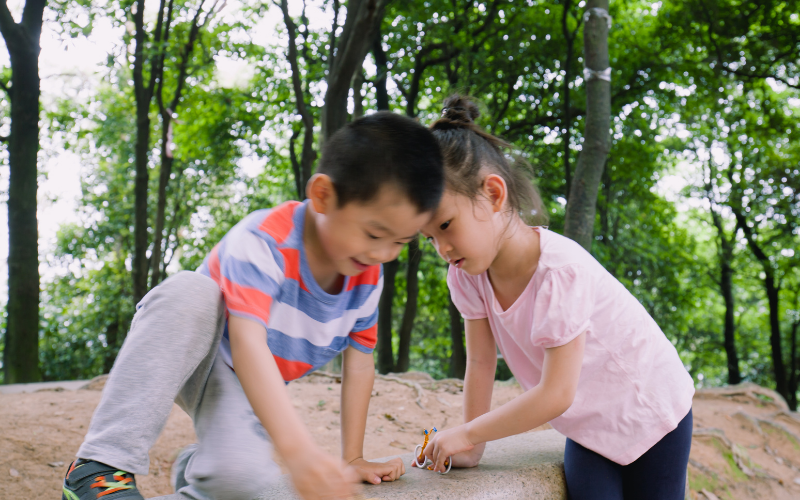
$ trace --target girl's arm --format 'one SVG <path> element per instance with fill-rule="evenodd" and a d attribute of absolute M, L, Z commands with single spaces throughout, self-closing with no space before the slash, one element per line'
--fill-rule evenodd
<path fill-rule="evenodd" d="M 490 411 L 494 379 L 497 362 L 496 346 L 488 320 L 484 318 L 476 320 L 465 320 L 465 327 L 467 362 L 464 389 L 464 422 L 470 422 Z M 453 457 L 455 467 L 472 467 L 477 466 L 485 448 L 485 443 L 480 443 L 472 450 Z"/>
<path fill-rule="evenodd" d="M 497 409 L 455 428 L 438 433 L 424 453 L 435 461 L 434 470 L 445 472 L 444 462 L 449 456 L 474 449 L 479 444 L 528 431 L 558 417 L 570 407 L 574 399 L 582 365 L 585 340 L 585 332 L 567 344 L 546 350 L 541 381 L 537 386 Z"/>

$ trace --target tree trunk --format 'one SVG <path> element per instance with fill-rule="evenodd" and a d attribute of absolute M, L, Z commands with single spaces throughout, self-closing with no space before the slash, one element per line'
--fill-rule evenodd
<path fill-rule="evenodd" d="M 738 357 L 735 342 L 735 321 L 734 317 L 735 307 L 732 282 L 733 272 L 730 265 L 730 260 L 721 260 L 721 280 L 720 285 L 725 304 L 724 342 L 725 350 L 727 355 L 728 383 L 732 385 L 737 384 L 741 382 L 741 376 L 739 368 Z M 723 252 L 722 256 L 727 254 Z"/>
<path fill-rule="evenodd" d="M 608 0 L 589 0 L 587 4 L 584 30 L 585 80 L 587 96 L 586 122 L 583 147 L 578 159 L 569 194 L 569 201 L 566 209 L 564 234 L 579 243 L 587 250 L 591 249 L 599 184 L 609 150 L 610 98 L 610 76 L 606 79 L 606 71 L 609 67 L 608 42 Z"/>
<path fill-rule="evenodd" d="M 419 285 L 418 274 L 422 254 L 419 243 L 419 238 L 417 237 L 408 242 L 408 262 L 406 278 L 406 284 L 407 298 L 405 308 L 399 333 L 399 342 L 397 358 L 397 362 L 394 368 L 394 372 L 406 372 L 409 368 L 409 360 L 411 337 L 418 306 Z"/>
<path fill-rule="evenodd" d="M 711 205 L 711 214 L 713 223 L 718 233 L 719 247 L 718 257 L 720 264 L 720 290 L 725 303 L 724 342 L 727 357 L 728 379 L 728 384 L 737 384 L 741 382 L 741 378 L 735 342 L 735 320 L 734 316 L 735 308 L 732 279 L 733 273 L 731 262 L 733 258 L 735 231 L 730 240 L 726 234 L 721 216 L 714 208 L 714 202 L 711 193 L 711 183 L 715 172 L 713 167 L 710 171 L 710 181 L 707 188 L 707 197 Z"/>
<path fill-rule="evenodd" d="M 327 88 L 322 111 L 321 126 L 322 132 L 321 137 L 323 143 L 334 133 L 346 123 L 348 118 L 347 105 L 347 100 L 353 76 L 361 67 L 365 56 L 373 43 L 375 34 L 383 17 L 386 0 L 349 0 L 347 7 L 347 15 L 341 36 L 336 43 L 336 49 L 327 79 Z"/>
<path fill-rule="evenodd" d="M 389 110 L 389 102 L 388 93 L 386 85 L 388 73 L 388 64 L 387 57 L 382 47 L 382 33 L 378 27 L 373 41 L 372 50 L 376 65 L 376 76 L 375 80 L 376 100 L 377 110 Z"/>
<path fill-rule="evenodd" d="M 787 401 L 790 400 L 785 369 L 782 353 L 782 349 L 779 314 L 779 288 L 776 286 L 772 270 L 766 271 L 770 263 L 768 262 L 762 262 L 766 275 L 764 282 L 768 300 L 769 308 L 770 330 L 770 342 L 776 381 L 776 391 L 784 397 Z"/>
<path fill-rule="evenodd" d="M 460 379 L 464 379 L 466 368 L 466 349 L 464 343 L 464 324 L 460 313 L 448 293 L 448 307 L 450 318 L 452 348 L 451 352 L 449 376 Z"/>
<path fill-rule="evenodd" d="M 565 72 L 562 91 L 564 100 L 563 111 L 562 132 L 564 169 L 565 179 L 565 187 L 564 192 L 568 200 L 571 183 L 570 143 L 571 141 L 571 117 L 570 112 L 571 90 L 569 86 L 572 78 L 571 70 L 574 51 L 574 33 L 570 32 L 567 23 L 569 14 L 572 4 L 571 0 L 563 0 L 562 23 L 562 31 L 565 38 L 566 46 L 566 54 L 564 70 Z"/>
<path fill-rule="evenodd" d="M 170 179 L 174 162 L 172 137 L 173 133 L 173 116 L 179 105 L 188 74 L 188 66 L 201 25 L 200 20 L 203 3 L 201 3 L 194 16 L 187 40 L 183 47 L 176 80 L 176 89 L 169 107 L 165 108 L 163 100 L 163 88 L 165 76 L 164 65 L 159 63 L 157 99 L 162 119 L 161 158 L 155 230 L 150 266 L 152 271 L 150 288 L 158 285 L 161 280 L 160 273 L 163 255 L 161 250 L 165 220 L 166 198 L 166 192 Z M 204 24 L 214 12 L 213 6 L 205 18 Z"/>
<path fill-rule="evenodd" d="M 384 374 L 391 372 L 394 367 L 394 356 L 392 346 L 392 331 L 393 303 L 395 292 L 395 278 L 400 262 L 396 259 L 383 265 L 384 275 L 384 282 L 379 307 L 377 354 L 378 372 Z M 387 70 L 387 58 L 382 48 L 380 30 L 378 29 L 375 34 L 372 48 L 376 63 L 377 71 L 375 87 L 376 91 L 377 111 L 389 110 L 389 100 L 386 86 Z"/>
<path fill-rule="evenodd" d="M 779 312 L 779 287 L 775 284 L 774 271 L 769 258 L 755 240 L 755 236 L 744 215 L 737 207 L 731 207 L 736 218 L 738 227 L 742 229 L 749 247 L 761 265 L 765 274 L 764 285 L 767 296 L 769 308 L 771 353 L 777 392 L 786 400 L 790 401 L 785 367 L 782 352 Z"/>
<path fill-rule="evenodd" d="M 134 21 L 136 29 L 133 74 L 136 108 L 135 177 L 134 192 L 134 251 L 132 263 L 133 298 L 135 306 L 143 298 L 147 291 L 148 265 L 147 253 L 148 243 L 148 190 L 149 178 L 148 159 L 150 135 L 150 120 L 149 113 L 152 95 L 144 80 L 145 48 L 145 35 L 144 16 L 145 4 L 144 0 L 137 0 Z"/>
<path fill-rule="evenodd" d="M 162 257 L 161 251 L 166 213 L 166 193 L 172 170 L 174 159 L 172 154 L 169 150 L 171 143 L 170 138 L 172 121 L 170 117 L 165 117 L 162 121 L 163 126 L 161 144 L 162 142 L 161 165 L 159 180 L 158 195 L 156 211 L 156 220 L 150 267 L 152 271 L 150 286 L 151 288 L 157 286 L 161 279 L 160 273 Z"/>
<path fill-rule="evenodd" d="M 365 80 L 363 70 L 358 70 L 353 78 L 353 83 L 352 87 L 353 91 L 354 109 L 352 116 L 352 120 L 356 120 L 364 115 L 364 110 L 362 90 Z"/>
<path fill-rule="evenodd" d="M 0 3 L 0 32 L 4 38 L 11 62 L 11 86 L 2 85 L 9 95 L 11 108 L 11 128 L 9 137 L 2 139 L 8 143 L 10 174 L 7 206 L 8 210 L 9 238 L 7 323 L 3 361 L 5 384 L 41 381 L 38 356 L 39 299 L 37 197 L 37 157 L 39 146 L 39 101 L 40 89 L 39 66 L 40 40 L 45 0 L 29 0 L 25 4 L 21 23 L 15 23 L 5 2 Z"/>
<path fill-rule="evenodd" d="M 119 334 L 119 319 L 114 319 L 111 324 L 109 324 L 106 330 L 106 344 L 107 346 L 104 353 L 104 362 L 103 373 L 110 373 L 119 350 L 118 340 Z"/>
<path fill-rule="evenodd" d="M 395 292 L 395 279 L 399 266 L 399 262 L 397 259 L 383 264 L 384 278 L 384 283 L 382 292 L 379 303 L 378 328 L 378 336 L 376 348 L 377 352 L 377 368 L 380 374 L 385 374 L 391 372 L 394 368 L 394 357 L 392 343 L 392 308 Z"/>
<path fill-rule="evenodd" d="M 305 187 L 310 177 L 317 154 L 313 147 L 314 139 L 314 120 L 306 102 L 307 92 L 303 87 L 298 59 L 298 51 L 296 41 L 296 35 L 297 27 L 289 14 L 287 0 L 282 0 L 280 5 L 287 30 L 288 38 L 288 51 L 287 56 L 292 73 L 292 85 L 298 113 L 300 115 L 303 128 L 303 144 L 300 159 L 298 160 L 295 149 L 295 143 L 299 134 L 296 130 L 292 135 L 290 141 L 290 157 L 295 177 L 295 184 L 298 200 L 305 200 Z M 334 10 L 338 14 L 338 9 Z"/>
<path fill-rule="evenodd" d="M 792 411 L 797 411 L 798 371 L 797 342 L 797 333 L 800 326 L 800 318 L 792 323 L 790 338 L 790 360 L 789 391 L 789 398 L 788 402 L 789 406 Z M 795 309 L 798 307 L 795 304 Z"/>

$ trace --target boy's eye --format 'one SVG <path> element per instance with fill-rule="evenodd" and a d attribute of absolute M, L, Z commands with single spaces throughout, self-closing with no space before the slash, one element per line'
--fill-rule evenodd
<path fill-rule="evenodd" d="M 440 229 L 442 230 L 446 230 L 449 226 L 451 221 L 446 221 L 440 225 Z"/>
<path fill-rule="evenodd" d="M 366 233 L 369 238 L 375 240 L 379 239 L 379 237 L 367 232 L 368 233 Z"/>

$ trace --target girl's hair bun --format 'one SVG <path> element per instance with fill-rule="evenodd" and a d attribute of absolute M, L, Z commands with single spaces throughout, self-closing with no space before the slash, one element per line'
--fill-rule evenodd
<path fill-rule="evenodd" d="M 442 118 L 455 122 L 460 122 L 464 124 L 472 124 L 481 115 L 478 106 L 467 97 L 459 95 L 453 95 L 445 99 L 442 111 Z"/>

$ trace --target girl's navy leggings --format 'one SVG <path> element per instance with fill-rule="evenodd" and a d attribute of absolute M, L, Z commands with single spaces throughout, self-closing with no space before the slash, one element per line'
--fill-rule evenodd
<path fill-rule="evenodd" d="M 692 437 L 693 419 L 691 408 L 676 429 L 669 433 L 639 458 L 630 464 L 623 466 L 587 449 L 568 438 L 565 447 L 565 469 L 569 500 L 684 500 L 686 476 Z"/>

